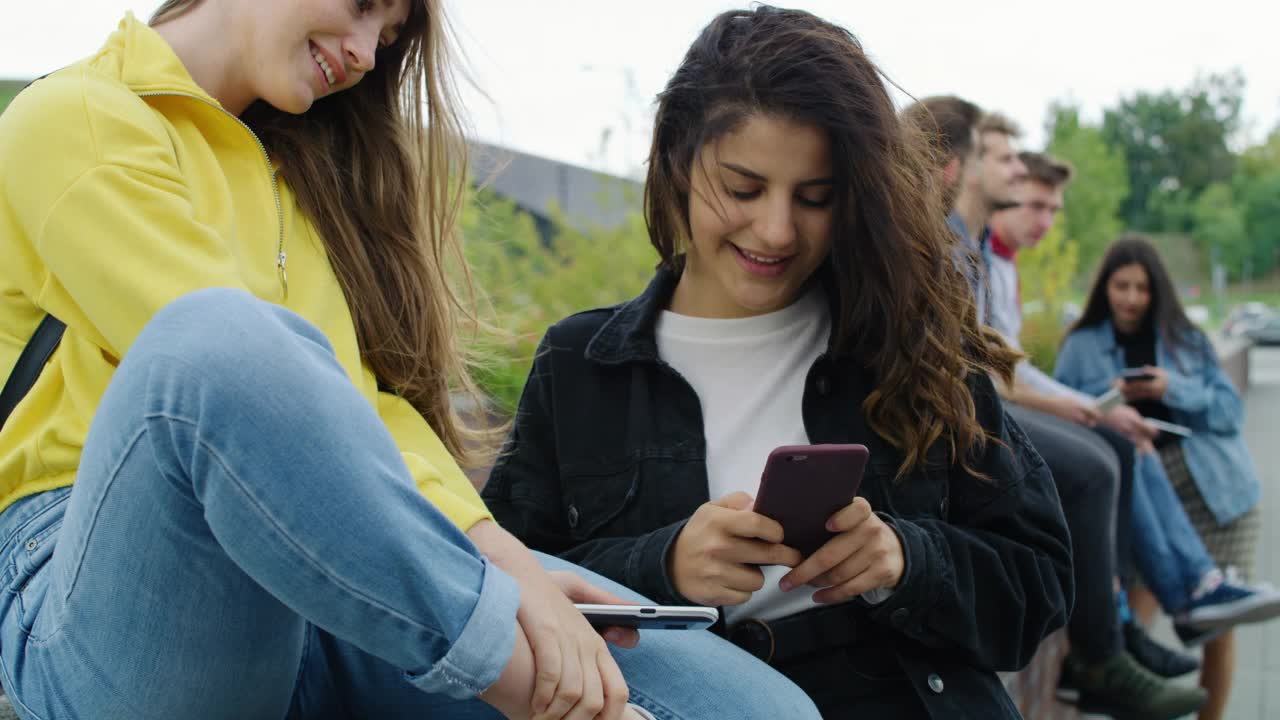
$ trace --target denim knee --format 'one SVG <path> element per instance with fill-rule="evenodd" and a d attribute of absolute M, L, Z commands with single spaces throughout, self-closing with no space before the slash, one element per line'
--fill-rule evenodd
<path fill-rule="evenodd" d="M 287 366 L 290 357 L 296 356 L 299 341 L 316 346 L 331 357 L 335 351 L 320 330 L 297 314 L 277 305 L 260 299 L 243 290 L 228 288 L 206 288 L 189 293 L 169 303 L 152 317 L 129 350 L 129 356 L 146 356 L 156 354 L 190 364 L 213 376 L 221 375 L 220 370 L 228 371 L 232 377 L 243 376 L 247 367 L 256 370 L 266 367 Z"/>

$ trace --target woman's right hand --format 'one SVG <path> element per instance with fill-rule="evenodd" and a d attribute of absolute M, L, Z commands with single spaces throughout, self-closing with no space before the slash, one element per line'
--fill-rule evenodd
<path fill-rule="evenodd" d="M 520 587 L 520 604 L 517 614 L 518 631 L 515 651 L 499 681 L 481 697 L 509 717 L 532 717 L 538 720 L 618 720 L 624 716 L 629 692 L 621 673 L 601 636 L 575 607 L 563 588 L 523 544 L 487 519 L 476 524 L 466 533 L 492 563 L 512 576 Z M 601 601 L 603 592 L 597 589 L 592 601 Z"/>
<path fill-rule="evenodd" d="M 598 717 L 612 720 L 620 717 L 628 699 L 628 688 L 602 637 L 574 606 L 565 591 L 538 565 L 537 572 L 523 578 L 517 577 L 521 587 L 521 604 L 516 617 L 532 649 L 537 670 L 531 708 L 539 720 L 587 720 Z"/>
<path fill-rule="evenodd" d="M 533 651 L 522 628 L 517 628 L 515 647 L 511 658 L 497 681 L 480 696 L 482 700 L 496 709 L 505 717 L 514 720 L 540 720 L 551 715 L 535 715 L 530 704 L 530 698 L 533 694 L 536 671 Z M 641 720 L 641 716 L 629 704 L 618 711 L 609 706 L 595 717 L 606 718 L 617 718 L 621 712 L 621 720 Z"/>
<path fill-rule="evenodd" d="M 671 552 L 670 564 L 673 584 L 679 593 L 693 602 L 708 606 L 738 605 L 744 602 L 765 583 L 759 565 L 797 566 L 803 559 L 799 552 L 783 544 L 783 527 L 775 521 L 752 511 L 753 498 L 744 492 L 735 492 L 700 506 L 678 535 Z"/>

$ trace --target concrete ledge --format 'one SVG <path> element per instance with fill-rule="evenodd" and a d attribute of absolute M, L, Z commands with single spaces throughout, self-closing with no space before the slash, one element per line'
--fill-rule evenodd
<path fill-rule="evenodd" d="M 1002 673 L 1001 678 L 1007 690 L 1024 717 L 1030 720 L 1074 720 L 1081 717 L 1073 706 L 1059 702 L 1055 696 L 1058 674 L 1068 649 L 1068 644 L 1065 631 L 1061 630 L 1052 634 L 1042 642 L 1036 656 L 1026 669 L 1016 673 Z"/>
<path fill-rule="evenodd" d="M 1227 338 L 1216 334 L 1211 335 L 1211 340 L 1217 352 L 1220 364 L 1242 396 L 1247 392 L 1249 382 L 1250 350 L 1253 345 L 1252 341 L 1241 337 Z"/>

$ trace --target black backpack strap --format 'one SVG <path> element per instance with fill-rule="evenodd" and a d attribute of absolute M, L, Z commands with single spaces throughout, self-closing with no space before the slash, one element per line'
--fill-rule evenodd
<path fill-rule="evenodd" d="M 3 389 L 0 393 L 0 429 L 4 425 L 12 411 L 29 391 L 36 381 L 45 365 L 60 342 L 66 325 L 52 315 L 46 315 L 42 320 L 21 354 Z"/>
<path fill-rule="evenodd" d="M 0 393 L 0 429 L 2 429 L 8 418 L 19 402 L 24 398 L 36 381 L 44 366 L 60 342 L 66 325 L 51 315 L 45 315 L 25 347 Z M 23 91 L 36 81 L 42 79 L 48 75 L 36 79 L 24 86 Z"/>

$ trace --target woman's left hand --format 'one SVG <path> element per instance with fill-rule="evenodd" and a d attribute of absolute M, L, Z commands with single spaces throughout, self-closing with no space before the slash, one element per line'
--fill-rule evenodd
<path fill-rule="evenodd" d="M 1147 365 L 1142 369 L 1154 377 L 1149 380 L 1135 380 L 1127 382 L 1121 381 L 1121 389 L 1127 401 L 1143 400 L 1162 401 L 1167 390 L 1169 379 L 1166 371 L 1161 368 Z"/>
<path fill-rule="evenodd" d="M 838 602 L 878 588 L 896 588 L 905 569 L 904 551 L 896 532 L 874 513 L 867 499 L 860 497 L 834 515 L 827 521 L 827 529 L 839 533 L 781 579 L 780 586 L 784 591 L 806 584 L 824 588 L 813 595 L 814 602 L 825 603 Z"/>

